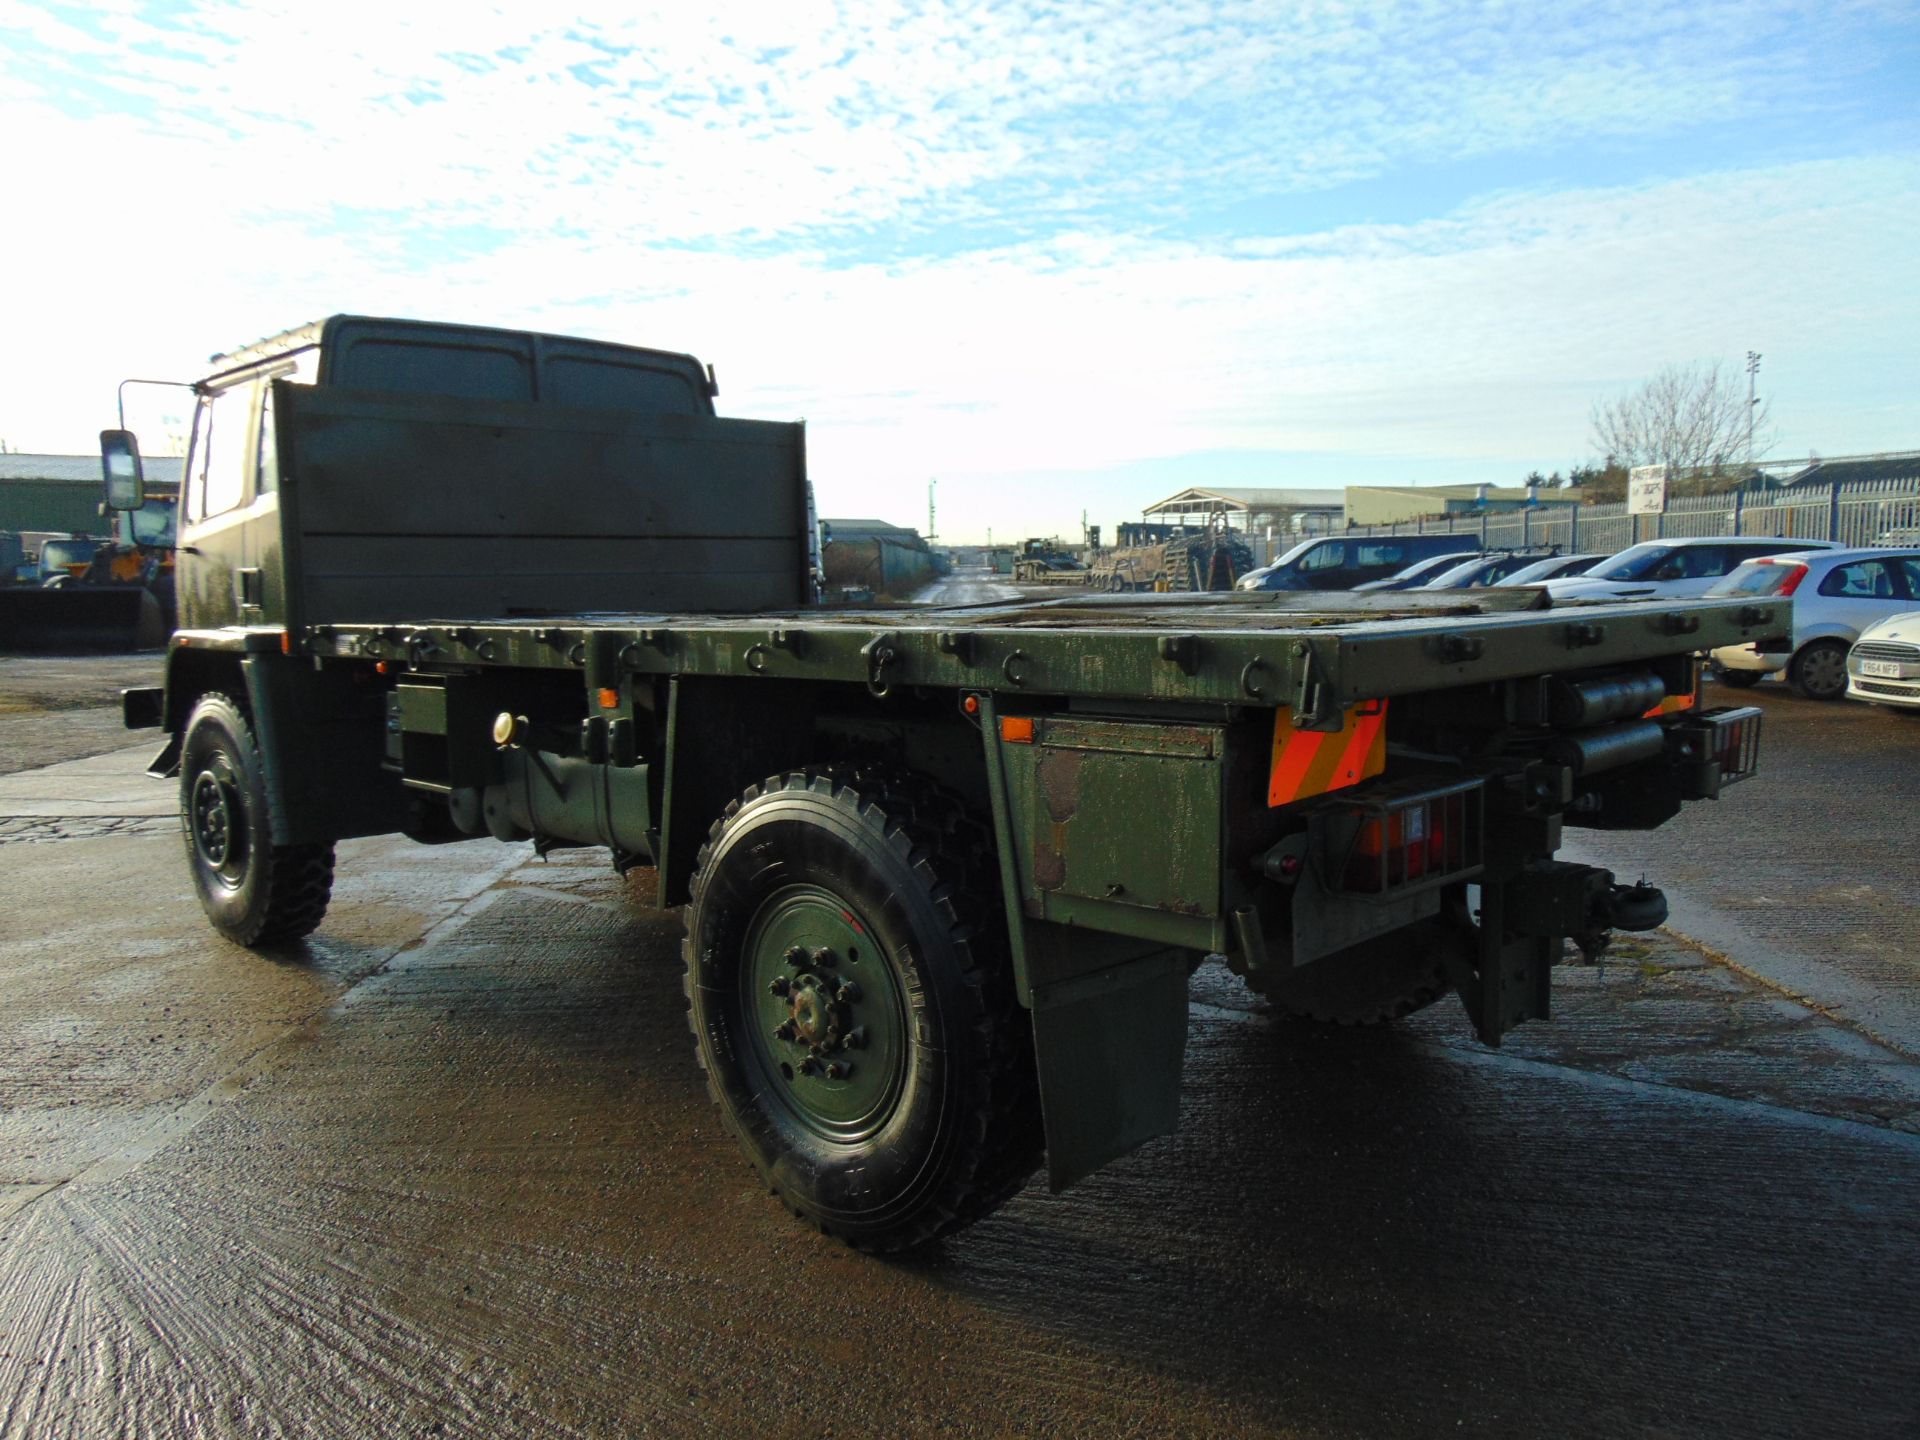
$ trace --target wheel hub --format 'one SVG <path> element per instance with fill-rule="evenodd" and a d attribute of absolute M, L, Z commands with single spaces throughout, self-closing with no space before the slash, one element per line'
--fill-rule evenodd
<path fill-rule="evenodd" d="M 217 868 L 224 866 L 234 849 L 234 829 L 233 810 L 226 788 L 210 769 L 196 777 L 192 792 L 192 824 L 195 843 L 209 864 Z"/>
<path fill-rule="evenodd" d="M 769 1090 L 796 1121 L 825 1138 L 852 1142 L 881 1124 L 900 1093 L 907 1049 L 902 998 L 867 926 L 836 897 L 809 887 L 796 887 L 764 905 L 749 934 L 747 961 L 749 991 L 743 996 L 752 1047 L 769 1079 Z"/>

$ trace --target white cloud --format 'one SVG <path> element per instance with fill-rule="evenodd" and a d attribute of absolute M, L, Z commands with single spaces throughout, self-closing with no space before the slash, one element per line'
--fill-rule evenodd
<path fill-rule="evenodd" d="M 983 528 L 989 491 L 1065 530 L 1091 488 L 1104 497 L 1147 460 L 1228 450 L 1366 457 L 1409 469 L 1443 458 L 1508 471 L 1580 458 L 1590 402 L 1671 361 L 1761 349 L 1788 441 L 1833 451 L 1917 443 L 1902 387 L 1920 309 L 1908 231 L 1920 180 L 1912 154 L 1814 161 L 1604 188 L 1578 185 L 1497 195 L 1395 224 L 1239 228 L 1219 239 L 1181 238 L 1186 215 L 1235 200 L 1577 140 L 1640 139 L 1781 110 L 1814 118 L 1870 57 L 1837 44 L 1876 20 L 1873 6 L 1621 4 L 1543 22 L 1534 7 L 1341 5 L 1039 3 L 658 7 L 613 25 L 553 21 L 549 6 L 504 5 L 445 21 L 366 5 L 201 5 L 164 27 L 131 0 L 91 7 L 105 41 L 14 0 L 0 0 L 0 32 L 20 40 L 0 101 L 0 133 L 33 138 L 8 157 L 17 221 L 0 236 L 14 343 L 0 352 L 0 436 L 22 447 L 84 448 L 121 374 L 187 371 L 204 352 L 342 308 L 549 327 L 692 350 L 717 360 L 732 412 L 805 416 L 829 508 L 865 514 L 939 473 L 953 528 Z M 863 237 L 954 222 L 987 227 L 998 238 L 892 250 Z"/>

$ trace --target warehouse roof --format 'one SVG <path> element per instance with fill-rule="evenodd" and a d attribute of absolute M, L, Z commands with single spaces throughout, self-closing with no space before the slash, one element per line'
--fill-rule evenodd
<path fill-rule="evenodd" d="M 1344 505 L 1344 493 L 1340 489 L 1191 487 L 1143 509 L 1145 515 L 1190 513 L 1219 509 L 1234 513 L 1322 508 L 1337 509 Z"/>
<path fill-rule="evenodd" d="M 69 455 L 0 453 L 0 481 L 27 481 L 84 483 L 98 487 L 102 482 L 102 463 L 99 454 Z M 184 463 L 180 457 L 156 456 L 143 458 L 143 468 L 148 478 L 157 482 L 178 483 Z"/>

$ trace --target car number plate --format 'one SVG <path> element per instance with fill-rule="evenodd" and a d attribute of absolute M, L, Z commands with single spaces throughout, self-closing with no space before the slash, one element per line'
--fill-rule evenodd
<path fill-rule="evenodd" d="M 1899 678 L 1901 666 L 1898 662 L 1888 661 L 1862 660 L 1861 671 L 1865 676 L 1892 678 Z"/>

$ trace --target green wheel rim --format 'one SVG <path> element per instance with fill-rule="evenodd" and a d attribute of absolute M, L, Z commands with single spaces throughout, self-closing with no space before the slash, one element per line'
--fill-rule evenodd
<path fill-rule="evenodd" d="M 759 1090 L 786 1119 L 817 1138 L 843 1144 L 859 1143 L 883 1128 L 897 1107 L 905 1081 L 909 1048 L 904 995 L 890 964 L 883 957 L 871 926 L 840 897 L 816 885 L 792 885 L 775 892 L 762 903 L 746 932 L 740 1004 L 748 1057 L 759 1074 Z"/>

